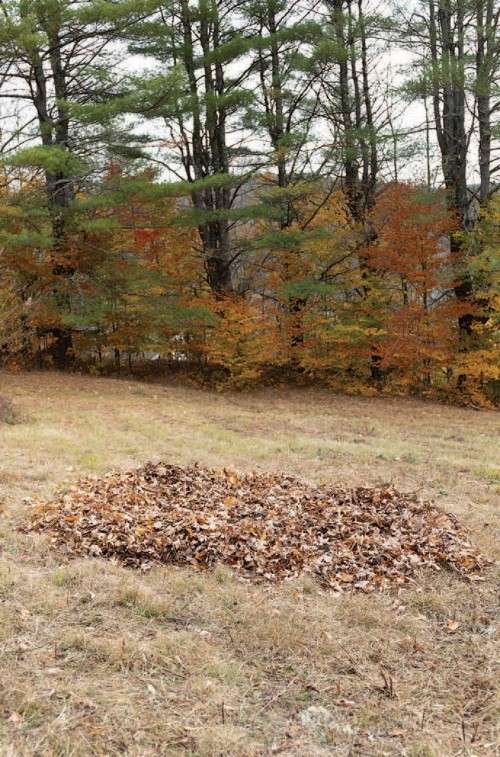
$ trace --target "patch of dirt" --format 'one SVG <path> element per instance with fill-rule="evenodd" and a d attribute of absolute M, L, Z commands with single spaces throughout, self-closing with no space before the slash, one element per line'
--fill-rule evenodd
<path fill-rule="evenodd" d="M 109 474 L 101 479 L 85 479 L 64 493 L 35 509 L 25 530 L 47 532 L 56 546 L 68 554 L 115 558 L 127 565 L 144 568 L 156 562 L 207 568 L 222 563 L 234 568 L 243 577 L 272 582 L 306 573 L 314 575 L 325 586 L 341 592 L 346 589 L 368 591 L 411 583 L 423 567 L 434 571 L 444 567 L 477 581 L 489 562 L 470 542 L 466 531 L 454 516 L 391 487 L 349 490 L 311 485 L 289 475 L 215 471 L 198 466 L 182 467 L 150 463 L 139 469 Z"/>

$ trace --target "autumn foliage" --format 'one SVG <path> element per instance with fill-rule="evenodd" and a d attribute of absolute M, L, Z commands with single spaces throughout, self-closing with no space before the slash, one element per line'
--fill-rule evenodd
<path fill-rule="evenodd" d="M 177 199 L 143 191 L 155 187 L 153 174 L 125 177 L 113 166 L 103 180 L 103 194 L 117 199 L 99 204 L 84 195 L 68 223 L 64 249 L 52 249 L 43 213 L 35 218 L 35 233 L 27 234 L 22 208 L 30 198 L 34 180 L 19 181 L 15 190 L 5 188 L 0 215 L 3 240 L 0 258 L 0 360 L 9 368 L 52 365 L 53 334 L 64 329 L 71 334 L 71 361 L 95 371 L 144 367 L 154 358 L 163 370 L 181 369 L 197 379 L 223 386 L 243 387 L 270 380 L 318 381 L 340 390 L 355 393 L 393 392 L 427 394 L 483 403 L 492 400 L 499 377 L 497 332 L 498 297 L 491 262 L 498 235 L 498 203 L 493 203 L 470 237 L 463 239 L 462 275 L 468 244 L 478 247 L 470 273 L 479 283 L 480 297 L 465 303 L 453 295 L 458 267 L 450 252 L 450 237 L 458 233 L 456 221 L 448 210 L 445 194 L 409 184 L 393 183 L 381 187 L 367 222 L 373 230 L 369 237 L 351 217 L 342 191 L 321 192 L 300 187 L 290 223 L 278 229 L 273 215 L 247 223 L 237 232 L 243 253 L 233 274 L 232 291 L 216 292 L 210 287 L 196 227 L 185 222 L 185 211 Z M 473 305 L 478 315 L 465 342 L 457 321 Z"/>

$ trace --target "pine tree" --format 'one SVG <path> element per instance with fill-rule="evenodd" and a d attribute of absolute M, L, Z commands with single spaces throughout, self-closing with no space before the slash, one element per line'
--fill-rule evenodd
<path fill-rule="evenodd" d="M 31 186 L 32 192 L 18 195 L 17 200 L 28 200 L 20 208 L 24 218 L 21 244 L 31 246 L 36 257 L 44 256 L 51 271 L 52 301 L 52 317 L 46 328 L 50 334 L 53 359 L 59 367 L 64 367 L 72 354 L 72 333 L 62 323 L 61 315 L 70 309 L 72 280 L 79 266 L 70 239 L 75 227 L 75 199 L 103 164 L 102 145 L 110 141 L 110 124 L 94 120 L 88 112 L 83 120 L 79 115 L 80 107 L 104 102 L 116 93 L 116 85 L 112 75 L 113 59 L 110 46 L 115 32 L 114 25 L 85 19 L 86 6 L 66 0 L 18 0 L 4 7 L 0 22 L 0 64 L 2 79 L 1 97 L 17 106 L 18 117 L 5 137 L 4 152 L 10 165 L 31 170 L 40 180 Z M 19 235 L 8 242 L 15 246 L 19 244 Z"/>
<path fill-rule="evenodd" d="M 229 295 L 237 289 L 235 270 L 245 247 L 238 244 L 237 227 L 253 214 L 252 208 L 246 212 L 238 198 L 242 188 L 249 176 L 257 169 L 256 158 L 243 144 L 249 133 L 242 123 L 242 115 L 253 96 L 248 86 L 249 67 L 244 59 L 249 43 L 241 31 L 242 19 L 237 4 L 226 0 L 200 0 L 196 3 L 177 0 L 165 6 L 156 6 L 146 20 L 133 26 L 126 35 L 130 51 L 146 56 L 149 66 L 154 65 L 154 73 L 133 79 L 129 95 L 122 105 L 154 123 L 156 135 L 143 150 L 162 169 L 161 180 L 167 193 L 172 191 L 190 200 L 182 205 L 182 222 L 198 230 L 198 248 L 206 270 L 207 283 L 217 298 Z M 177 179 L 179 184 L 170 190 L 168 185 Z"/>

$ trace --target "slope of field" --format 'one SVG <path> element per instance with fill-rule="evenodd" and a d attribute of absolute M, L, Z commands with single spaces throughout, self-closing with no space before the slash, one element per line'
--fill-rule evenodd
<path fill-rule="evenodd" d="M 0 425 L 0 755 L 268 755 L 495 755 L 495 642 L 495 570 L 482 582 L 466 583 L 447 573 L 423 577 L 418 589 L 370 596 L 334 596 L 305 578 L 272 588 L 247 585 L 223 568 L 207 574 L 166 567 L 143 573 L 97 559 L 62 562 L 44 537 L 16 532 L 35 502 L 80 477 L 153 460 L 252 470 L 282 470 L 314 481 L 340 485 L 374 485 L 391 482 L 402 490 L 416 490 L 458 516 L 471 529 L 474 542 L 488 555 L 495 557 L 495 521 L 500 500 L 499 414 L 408 401 L 344 398 L 314 391 L 268 390 L 248 395 L 221 395 L 179 387 L 51 374 L 0 375 L 0 394 L 12 398 L 23 422 Z"/>

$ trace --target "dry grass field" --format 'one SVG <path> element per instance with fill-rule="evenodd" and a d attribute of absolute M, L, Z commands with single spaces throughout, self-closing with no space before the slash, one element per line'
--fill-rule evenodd
<path fill-rule="evenodd" d="M 164 566 L 143 574 L 100 559 L 64 562 L 43 537 L 20 535 L 15 527 L 28 516 L 32 503 L 82 476 L 135 465 L 148 459 L 249 469 L 280 469 L 316 481 L 369 485 L 392 481 L 402 490 L 416 490 L 459 516 L 470 527 L 475 542 L 492 557 L 499 553 L 494 538 L 500 498 L 500 415 L 406 400 L 344 398 L 323 392 L 275 389 L 244 395 L 220 395 L 177 386 L 37 373 L 23 375 L 0 374 L 0 394 L 12 398 L 22 422 L 0 425 L 0 755 L 230 755 L 406 755 L 414 757 L 497 754 L 495 640 L 497 601 L 494 570 L 480 583 L 468 584 L 449 574 L 422 575 L 418 588 L 390 594 L 337 596 L 323 592 L 308 578 L 271 588 L 248 585 L 221 568 L 208 575 Z"/>

